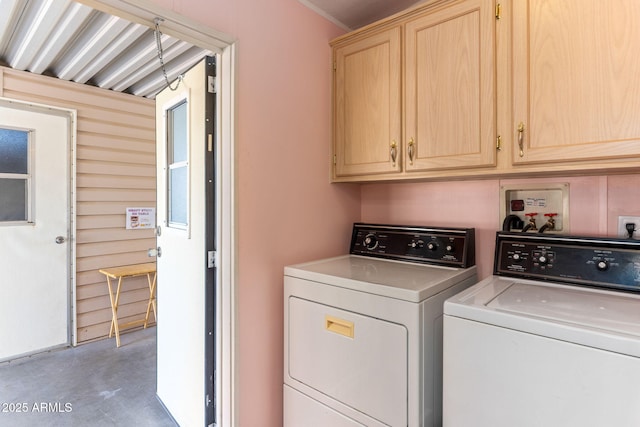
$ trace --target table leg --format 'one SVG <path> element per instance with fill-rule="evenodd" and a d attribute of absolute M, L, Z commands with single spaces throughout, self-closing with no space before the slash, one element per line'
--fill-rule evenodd
<path fill-rule="evenodd" d="M 113 308 L 113 319 L 112 321 L 114 325 L 117 347 L 120 347 L 120 343 L 119 328 L 117 316 L 117 309 L 118 307 L 121 288 L 121 285 L 123 277 L 121 275 L 118 279 L 118 284 L 115 299 L 115 305 Z"/>
<path fill-rule="evenodd" d="M 154 272 L 153 279 L 152 281 L 151 277 L 151 273 L 147 273 L 148 284 L 150 291 L 150 295 L 147 307 L 145 319 L 144 328 L 148 327 L 147 326 L 151 308 L 153 308 L 154 318 L 157 322 L 156 301 L 155 295 L 156 281 L 157 273 Z"/>
<path fill-rule="evenodd" d="M 117 312 L 120 291 L 122 278 L 120 276 L 115 297 L 113 294 L 113 290 L 109 276 L 107 276 L 107 281 L 112 311 L 112 317 L 109 334 L 110 339 L 115 331 L 116 341 L 117 347 L 120 347 L 120 342 L 118 321 Z"/>
<path fill-rule="evenodd" d="M 106 276 L 108 287 L 109 294 L 112 313 L 112 317 L 110 327 L 109 334 L 109 338 L 111 338 L 114 330 L 114 323 L 117 323 L 117 309 L 115 306 L 115 302 L 112 289 L 110 278 L 109 276 Z"/>

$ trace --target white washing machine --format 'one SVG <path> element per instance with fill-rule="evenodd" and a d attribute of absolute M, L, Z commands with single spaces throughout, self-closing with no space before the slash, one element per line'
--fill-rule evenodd
<path fill-rule="evenodd" d="M 632 240 L 497 233 L 493 275 L 446 301 L 444 309 L 444 427 L 509 427 L 560 426 L 565 427 L 640 426 L 640 293 L 640 242 Z"/>
<path fill-rule="evenodd" d="M 444 300 L 477 282 L 474 253 L 474 230 L 457 228 L 405 227 L 384 225 L 354 224 L 349 255 L 285 267 L 284 288 L 284 427 L 333 426 L 436 426 L 441 424 L 442 311 Z"/>

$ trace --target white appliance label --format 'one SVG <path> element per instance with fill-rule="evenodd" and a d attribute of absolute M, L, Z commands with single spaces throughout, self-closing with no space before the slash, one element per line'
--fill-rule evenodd
<path fill-rule="evenodd" d="M 531 207 L 545 207 L 547 206 L 547 202 L 545 198 L 528 198 L 525 200 L 526 206 Z"/>

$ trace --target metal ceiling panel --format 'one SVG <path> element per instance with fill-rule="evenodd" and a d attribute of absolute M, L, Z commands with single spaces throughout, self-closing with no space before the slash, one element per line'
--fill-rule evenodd
<path fill-rule="evenodd" d="M 48 75 L 62 79 L 150 98 L 165 87 L 166 83 L 159 59 L 154 29 L 103 13 L 70 0 L 0 0 L 0 64 L 19 70 Z M 170 82 L 211 52 L 162 33 L 161 41 L 166 72 Z"/>

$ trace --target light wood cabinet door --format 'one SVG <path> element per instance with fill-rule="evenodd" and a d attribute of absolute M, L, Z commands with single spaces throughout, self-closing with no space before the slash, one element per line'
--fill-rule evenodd
<path fill-rule="evenodd" d="M 513 124 L 513 164 L 547 164 L 552 162 L 599 161 L 640 155 L 640 25 L 640 0 L 619 0 L 608 2 L 597 0 L 531 0 L 513 2 Z M 521 133 L 517 129 L 522 122 Z"/>
<path fill-rule="evenodd" d="M 334 165 L 336 177 L 345 176 L 394 173 L 401 171 L 401 31 L 400 27 L 395 27 L 339 47 L 335 48 L 334 129 Z"/>
<path fill-rule="evenodd" d="M 466 0 L 410 20 L 405 24 L 405 140 L 406 148 L 404 152 L 405 170 L 410 171 L 487 167 L 496 166 L 495 136 L 496 129 L 495 56 L 495 12 L 493 0 Z"/>

